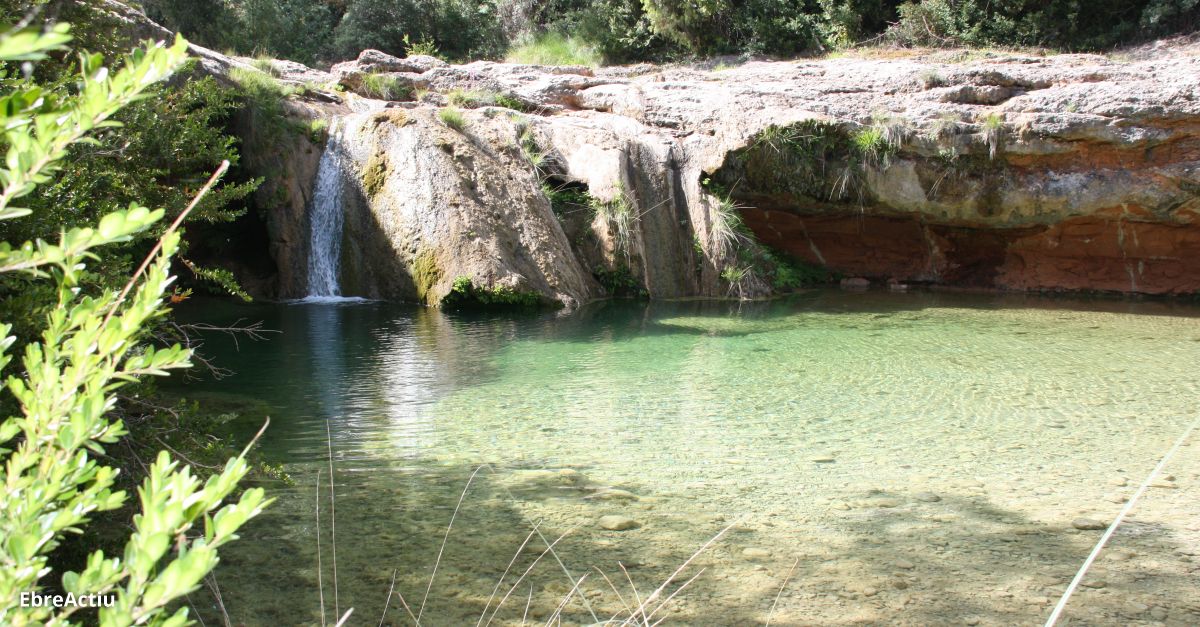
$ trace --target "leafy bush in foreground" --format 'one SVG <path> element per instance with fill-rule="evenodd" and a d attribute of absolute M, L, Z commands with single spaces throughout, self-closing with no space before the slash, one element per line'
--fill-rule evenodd
<path fill-rule="evenodd" d="M 81 571 L 63 573 L 60 582 L 47 582 L 49 557 L 68 532 L 80 532 L 92 513 L 118 508 L 128 496 L 113 489 L 116 471 L 94 459 L 124 434 L 122 423 L 107 416 L 119 387 L 140 377 L 187 366 L 190 352 L 178 346 L 160 349 L 143 343 L 145 324 L 164 314 L 163 297 L 172 281 L 168 262 L 180 243 L 177 230 L 167 229 L 151 257 L 125 287 L 87 295 L 77 288 L 96 247 L 126 241 L 159 221 L 164 214 L 132 203 L 126 210 L 106 214 L 95 227 L 77 227 L 63 232 L 58 245 L 39 240 L 16 247 L 0 243 L 0 271 L 51 279 L 57 287 L 57 305 L 48 316 L 40 341 L 26 345 L 19 375 L 10 376 L 6 385 L 21 413 L 0 423 L 3 489 L 0 504 L 0 625 L 73 624 L 78 607 L 21 604 L 22 595 L 49 589 L 79 598 L 113 594 L 113 602 L 97 611 L 101 625 L 178 625 L 187 623 L 187 607 L 168 612 L 168 604 L 194 589 L 217 562 L 216 548 L 235 538 L 237 529 L 266 505 L 262 489 L 246 490 L 237 503 L 221 505 L 249 469 L 243 455 L 232 459 L 203 485 L 163 451 L 150 468 L 139 493 L 141 508 L 122 556 L 111 558 L 96 550 Z M 0 124 L 7 155 L 0 171 L 0 220 L 16 219 L 30 212 L 12 204 L 51 180 L 70 145 L 87 140 L 87 133 L 112 126 L 112 116 L 178 68 L 185 58 L 186 43 L 180 39 L 173 45 L 149 44 L 130 55 L 121 69 L 111 73 L 98 55 L 84 55 L 77 95 L 63 98 L 29 81 L 10 83 L 0 98 Z M 63 24 L 43 33 L 30 30 L 0 35 L 0 62 L 17 63 L 39 61 L 69 42 L 68 28 Z M 11 325 L 0 323 L 0 369 L 11 360 Z"/>

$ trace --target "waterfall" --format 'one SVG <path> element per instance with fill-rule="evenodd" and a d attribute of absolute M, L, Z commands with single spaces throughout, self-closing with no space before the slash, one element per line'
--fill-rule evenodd
<path fill-rule="evenodd" d="M 307 282 L 308 299 L 325 299 L 341 297 L 339 278 L 341 244 L 344 218 L 343 203 L 344 178 L 343 173 L 346 156 L 341 144 L 341 130 L 336 122 L 331 127 L 326 145 L 319 163 L 313 196 L 308 211 L 310 229 Z"/>

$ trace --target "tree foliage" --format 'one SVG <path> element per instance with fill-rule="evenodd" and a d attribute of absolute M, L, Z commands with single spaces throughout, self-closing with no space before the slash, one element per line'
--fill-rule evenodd
<path fill-rule="evenodd" d="M 1199 0 L 144 0 L 150 15 L 212 47 L 235 49 L 242 54 L 267 53 L 308 63 L 345 60 L 370 47 L 402 56 L 414 41 L 431 41 L 450 59 L 499 58 L 508 47 L 526 45 L 548 32 L 573 36 L 600 50 L 609 62 L 654 60 L 685 55 L 749 53 L 783 56 L 826 50 L 869 40 L 886 33 L 891 41 L 902 44 L 937 45 L 1040 46 L 1074 50 L 1095 50 L 1195 28 L 1200 12 Z"/>
<path fill-rule="evenodd" d="M 20 593 L 50 589 L 77 596 L 114 594 L 116 603 L 97 612 L 100 625 L 177 625 L 187 623 L 187 607 L 168 612 L 167 604 L 194 589 L 217 562 L 216 548 L 233 539 L 238 528 L 267 504 L 260 489 L 246 490 L 235 503 L 222 504 L 248 470 L 244 455 L 233 459 L 203 484 L 163 452 L 152 465 L 138 493 L 141 509 L 121 557 L 92 552 L 81 571 L 63 573 L 60 582 L 49 581 L 49 558 L 68 532 L 81 530 L 94 513 L 118 508 L 128 496 L 114 487 L 116 472 L 95 459 L 125 432 L 120 421 L 109 417 L 118 388 L 141 377 L 187 366 L 190 352 L 177 345 L 158 349 L 144 341 L 145 326 L 165 313 L 162 301 L 172 281 L 168 262 L 179 246 L 179 232 L 167 229 L 144 273 L 120 289 L 110 288 L 91 296 L 78 289 L 98 248 L 124 242 L 152 228 L 165 214 L 135 203 L 99 218 L 95 225 L 64 229 L 56 245 L 41 239 L 16 246 L 0 243 L 0 271 L 51 281 L 56 305 L 46 317 L 40 340 L 26 344 L 19 373 L 5 383 L 20 412 L 0 423 L 3 489 L 0 499 L 0 625 L 73 624 L 78 607 L 22 606 Z M 70 95 L 45 89 L 31 80 L 6 84 L 0 95 L 0 123 L 6 155 L 0 174 L 0 220 L 24 219 L 32 210 L 22 204 L 41 186 L 52 184 L 72 146 L 95 141 L 94 134 L 116 127 L 115 116 L 178 68 L 185 58 L 186 45 L 181 38 L 171 46 L 149 43 L 128 56 L 120 70 L 110 71 L 100 55 L 82 55 L 78 84 Z M 38 62 L 69 42 L 68 28 L 62 24 L 46 32 L 27 30 L 0 35 L 0 62 Z M 0 324 L 0 369 L 8 365 L 13 338 L 10 324 Z"/>

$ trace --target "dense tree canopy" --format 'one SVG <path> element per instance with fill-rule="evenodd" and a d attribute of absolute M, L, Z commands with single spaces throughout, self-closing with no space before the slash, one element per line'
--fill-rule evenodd
<path fill-rule="evenodd" d="M 153 17 L 206 45 L 247 54 L 261 53 L 317 64 L 347 59 L 370 47 L 401 55 L 418 42 L 432 42 L 443 55 L 454 60 L 501 57 L 509 47 L 535 39 L 540 33 L 557 32 L 583 37 L 611 62 L 650 60 L 681 56 L 742 52 L 785 56 L 826 50 L 879 37 L 901 45 L 1039 46 L 1067 50 L 1098 50 L 1193 28 L 1200 13 L 1199 0 L 564 0 L 143 0 L 144 9 Z"/>

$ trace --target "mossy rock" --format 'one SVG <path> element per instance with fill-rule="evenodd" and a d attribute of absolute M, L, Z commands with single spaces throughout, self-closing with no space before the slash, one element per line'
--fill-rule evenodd
<path fill-rule="evenodd" d="M 418 299 L 428 304 L 436 304 L 433 300 L 433 289 L 443 277 L 443 272 L 437 262 L 436 257 L 432 251 L 424 250 L 414 258 L 409 268 Z"/>
<path fill-rule="evenodd" d="M 386 156 L 382 153 L 375 153 L 369 159 L 366 165 L 362 176 L 363 188 L 369 198 L 374 198 L 381 190 L 386 180 L 389 166 Z"/>

